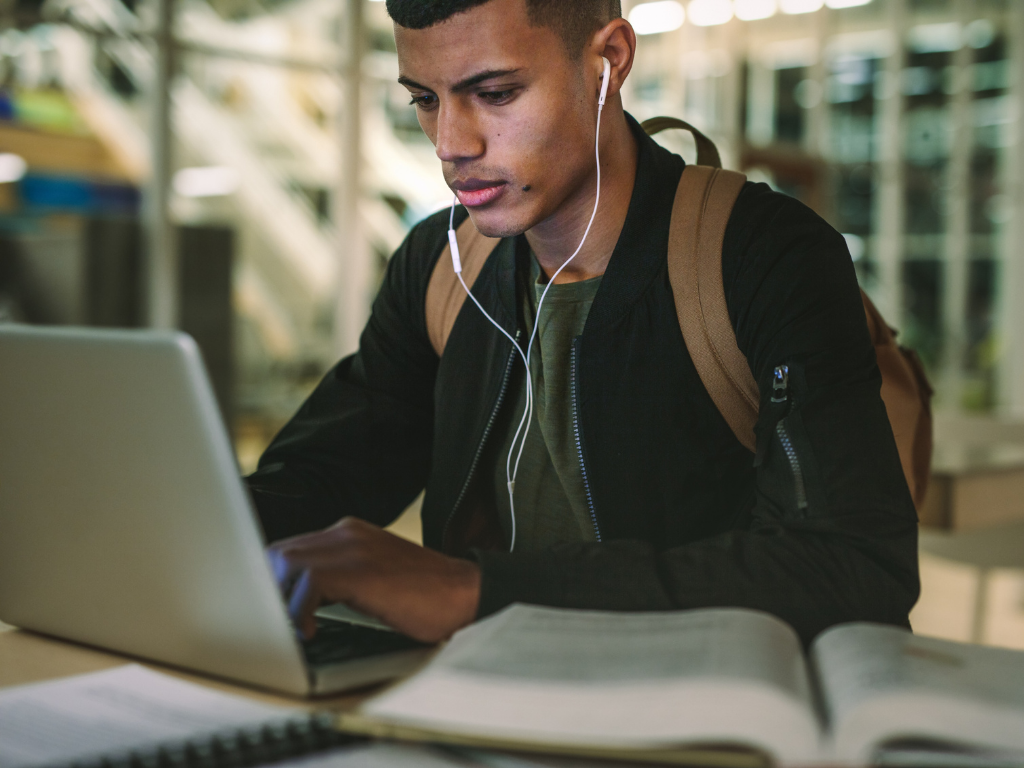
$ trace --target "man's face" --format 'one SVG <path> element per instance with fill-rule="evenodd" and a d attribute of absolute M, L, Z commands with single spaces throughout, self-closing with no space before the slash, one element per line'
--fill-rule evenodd
<path fill-rule="evenodd" d="M 445 180 L 469 211 L 478 230 L 489 236 L 510 236 L 524 232 L 554 214 L 583 189 L 594 170 L 594 131 L 596 123 L 596 99 L 588 97 L 583 61 L 572 60 L 554 29 L 529 24 L 525 0 L 492 0 L 428 28 L 416 31 L 395 25 L 401 83 L 410 90 L 421 125 L 442 162 Z"/>

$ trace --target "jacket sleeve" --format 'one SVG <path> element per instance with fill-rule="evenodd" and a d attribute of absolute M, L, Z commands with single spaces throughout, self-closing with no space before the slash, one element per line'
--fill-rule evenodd
<path fill-rule="evenodd" d="M 430 449 L 433 430 L 433 391 L 438 359 L 428 339 L 424 316 L 424 296 L 432 268 L 443 247 L 446 217 L 433 216 L 415 227 L 391 260 L 356 353 L 340 361 L 326 376 L 262 455 L 256 472 L 245 478 L 268 542 L 326 527 L 347 515 L 357 516 L 380 525 L 388 524 L 423 490 L 430 467 Z"/>
<path fill-rule="evenodd" d="M 730 606 L 762 609 L 788 621 L 807 643 L 821 630 L 844 621 L 865 620 L 908 626 L 908 612 L 918 597 L 917 519 L 880 392 L 881 379 L 868 333 L 854 270 L 843 238 L 802 204 L 759 185 L 747 185 L 734 208 L 723 250 L 723 275 L 732 322 L 760 389 L 760 414 L 757 426 L 756 503 L 740 527 L 726 533 L 663 551 L 650 543 L 633 541 L 571 545 L 532 554 L 477 552 L 483 575 L 480 615 L 486 615 L 514 601 L 583 608 L 633 610 Z M 788 365 L 791 377 L 785 403 L 772 403 L 772 373 L 777 365 Z"/>

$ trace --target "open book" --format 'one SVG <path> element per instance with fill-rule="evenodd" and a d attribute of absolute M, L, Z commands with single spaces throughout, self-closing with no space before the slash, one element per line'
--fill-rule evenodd
<path fill-rule="evenodd" d="M 805 658 L 798 637 L 787 624 L 764 613 L 741 609 L 711 609 L 656 613 L 617 613 L 561 610 L 517 605 L 460 632 L 421 672 L 366 703 L 358 713 L 342 716 L 343 729 L 384 736 L 487 746 L 717 765 L 800 764 L 1019 766 L 1024 763 L 1024 653 L 919 637 L 898 628 L 862 623 L 837 626 L 819 636 Z"/>

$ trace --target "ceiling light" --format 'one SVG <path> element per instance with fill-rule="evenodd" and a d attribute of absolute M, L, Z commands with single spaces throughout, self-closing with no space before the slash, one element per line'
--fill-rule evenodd
<path fill-rule="evenodd" d="M 735 0 L 735 14 L 738 19 L 745 21 L 750 21 L 768 18 L 775 14 L 777 10 L 777 0 Z"/>
<path fill-rule="evenodd" d="M 657 2 L 642 3 L 636 6 L 629 13 L 628 20 L 638 35 L 647 35 L 668 32 L 677 29 L 685 22 L 685 12 L 683 6 L 675 0 L 661 0 Z"/>
<path fill-rule="evenodd" d="M 729 21 L 733 16 L 733 10 L 731 0 L 692 0 L 689 5 L 689 17 L 691 22 L 698 26 L 710 26 L 723 24 Z"/>
<path fill-rule="evenodd" d="M 223 196 L 233 193 L 238 187 L 237 175 L 233 168 L 212 166 L 210 167 L 197 167 L 180 169 L 173 177 L 173 190 L 180 196 L 193 198 Z"/>
<path fill-rule="evenodd" d="M 996 32 L 993 23 L 987 19 L 977 19 L 965 25 L 965 38 L 970 45 L 976 49 L 986 48 L 994 42 L 996 36 Z"/>
<path fill-rule="evenodd" d="M 822 8 L 824 4 L 824 0 L 781 0 L 781 8 L 784 13 L 789 14 L 800 14 L 813 12 Z"/>
<path fill-rule="evenodd" d="M 873 0 L 825 0 L 825 4 L 828 8 L 835 9 L 840 9 L 863 6 L 868 4 Z"/>
<path fill-rule="evenodd" d="M 0 183 L 10 183 L 19 181 L 25 174 L 27 170 L 27 164 L 25 160 L 18 155 L 10 153 L 0 153 Z"/>
<path fill-rule="evenodd" d="M 919 25 L 911 28 L 907 34 L 908 46 L 914 53 L 954 52 L 962 46 L 964 39 L 963 31 L 960 24 L 955 22 L 940 23 Z"/>

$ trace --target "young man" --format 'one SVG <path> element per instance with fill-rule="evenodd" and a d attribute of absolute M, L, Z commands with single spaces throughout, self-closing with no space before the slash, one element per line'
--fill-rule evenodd
<path fill-rule="evenodd" d="M 515 487 L 515 548 L 509 553 L 513 522 L 506 484 L 506 459 L 526 401 L 525 367 L 510 343 L 469 300 L 463 306 L 440 358 L 432 347 L 425 320 L 426 287 L 447 243 L 448 211 L 417 224 L 392 260 L 357 353 L 339 362 L 272 444 L 249 482 L 293 616 L 308 635 L 313 631 L 312 613 L 322 601 L 342 601 L 419 639 L 436 640 L 513 602 L 635 611 L 734 605 L 762 609 L 789 621 L 806 641 L 833 623 L 861 619 L 905 625 L 918 592 L 915 513 L 879 392 L 880 380 L 845 240 L 804 206 L 759 184 L 744 187 L 726 230 L 722 264 L 727 301 L 738 341 L 762 392 L 755 456 L 738 442 L 708 395 L 684 346 L 665 265 L 669 217 L 684 162 L 649 140 L 622 108 L 620 89 L 631 68 L 637 40 L 614 0 L 387 0 L 395 26 L 401 78 L 442 163 L 446 180 L 465 207 L 455 213 L 456 228 L 468 215 L 481 234 L 504 238 L 484 264 L 472 290 L 483 308 L 525 347 L 545 284 L 583 240 L 579 253 L 549 288 L 530 360 L 536 408 Z M 424 488 L 424 549 L 381 531 Z M 600 133 L 601 203 L 585 241 L 598 181 L 593 153 L 604 58 L 611 64 Z M 771 402 L 773 368 L 788 364 L 791 377 L 784 404 Z M 776 426 L 784 419 L 789 442 L 784 446 Z"/>

